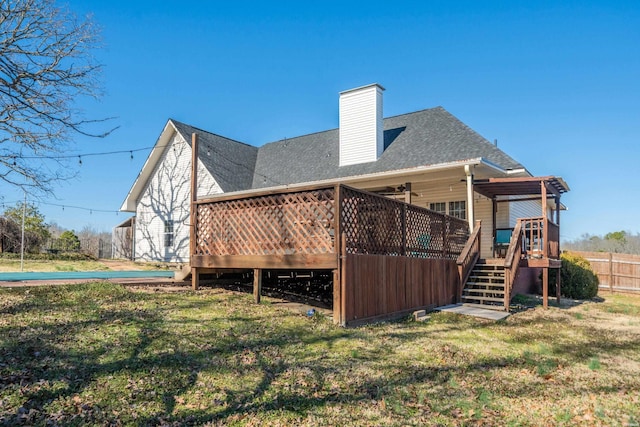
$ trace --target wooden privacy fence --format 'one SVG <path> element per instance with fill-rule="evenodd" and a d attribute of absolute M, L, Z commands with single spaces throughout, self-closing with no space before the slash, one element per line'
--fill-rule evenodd
<path fill-rule="evenodd" d="M 202 270 L 253 269 L 257 275 L 260 269 L 332 269 L 334 273 L 334 319 L 341 324 L 394 315 L 415 308 L 449 303 L 455 300 L 459 283 L 456 260 L 468 238 L 468 225 L 465 221 L 402 202 L 342 185 L 328 187 L 310 186 L 304 188 L 256 192 L 246 195 L 228 195 L 194 202 L 195 239 L 192 249 L 191 267 Z"/>
<path fill-rule="evenodd" d="M 593 270 L 598 277 L 600 282 L 600 288 L 609 290 L 613 292 L 617 291 L 624 292 L 640 292 L 640 255 L 624 254 L 604 252 L 568 251 L 569 252 L 583 257 L 589 261 Z"/>

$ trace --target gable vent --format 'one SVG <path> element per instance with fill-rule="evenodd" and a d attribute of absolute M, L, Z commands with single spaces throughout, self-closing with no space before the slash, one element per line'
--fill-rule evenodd
<path fill-rule="evenodd" d="M 341 92 L 340 91 L 339 106 L 339 165 L 343 166 L 376 161 L 382 153 L 384 148 L 382 107 L 383 103 L 382 93 L 385 89 L 377 83 Z"/>

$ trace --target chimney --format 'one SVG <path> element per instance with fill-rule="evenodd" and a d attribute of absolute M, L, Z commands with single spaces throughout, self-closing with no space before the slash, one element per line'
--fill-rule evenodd
<path fill-rule="evenodd" d="M 365 86 L 340 92 L 339 105 L 339 166 L 343 166 L 376 161 L 382 153 L 384 148 L 382 107 L 382 93 L 385 89 L 377 83 Z"/>

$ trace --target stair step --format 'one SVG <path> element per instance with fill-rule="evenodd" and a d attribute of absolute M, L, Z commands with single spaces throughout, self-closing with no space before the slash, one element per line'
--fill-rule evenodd
<path fill-rule="evenodd" d="M 504 298 L 488 297 L 472 296 L 466 295 L 461 296 L 464 300 L 468 300 L 484 302 L 484 301 L 495 302 L 504 302 Z"/>
<path fill-rule="evenodd" d="M 506 287 L 504 281 L 498 282 L 485 282 L 467 281 L 465 288 L 466 287 L 471 287 L 486 288 L 490 287 L 495 288 L 502 288 Z"/>
<path fill-rule="evenodd" d="M 488 267 L 484 266 L 480 266 L 476 265 L 473 269 L 475 271 L 497 272 L 503 272 L 504 270 L 504 268 L 503 267 L 491 266 Z"/>
<path fill-rule="evenodd" d="M 483 279 L 477 280 L 469 279 L 466 284 L 475 284 L 481 286 L 499 286 L 504 287 L 505 283 L 505 281 L 500 279 L 488 280 L 481 280 Z"/>
<path fill-rule="evenodd" d="M 482 283 L 504 283 L 504 277 L 497 277 L 475 276 L 471 276 L 470 275 L 469 280 L 477 281 L 482 280 L 488 280 L 491 282 L 479 282 Z"/>
<path fill-rule="evenodd" d="M 504 289 L 500 290 L 482 289 L 475 289 L 465 288 L 463 291 L 463 295 L 466 291 L 467 294 L 471 293 L 476 294 L 482 293 L 480 294 L 489 294 L 487 293 L 496 294 L 500 294 L 504 295 Z"/>
<path fill-rule="evenodd" d="M 480 292 L 503 293 L 504 295 L 504 287 L 499 288 L 493 287 L 495 288 L 484 288 L 477 286 L 479 287 L 467 287 L 463 289 L 463 293 L 465 291 L 475 292 L 474 293 Z"/>
<path fill-rule="evenodd" d="M 463 303 L 464 307 L 465 306 L 480 308 L 493 310 L 500 311 L 507 311 L 504 309 L 504 305 L 497 305 L 481 304 L 467 303 Z"/>
<path fill-rule="evenodd" d="M 501 271 L 495 270 L 489 271 L 472 269 L 471 273 L 476 275 L 489 276 L 504 276 L 504 270 L 499 270 Z"/>

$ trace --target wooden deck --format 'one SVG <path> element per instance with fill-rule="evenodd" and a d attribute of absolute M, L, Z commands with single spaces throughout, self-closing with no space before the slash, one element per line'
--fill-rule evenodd
<path fill-rule="evenodd" d="M 242 269 L 253 270 L 259 278 L 263 269 L 328 269 L 334 271 L 334 320 L 344 325 L 400 315 L 419 308 L 429 308 L 455 302 L 460 285 L 455 261 L 468 240 L 468 224 L 464 221 L 382 196 L 342 185 L 327 187 L 306 187 L 277 192 L 255 192 L 248 195 L 227 195 L 193 202 L 194 241 L 191 262 L 196 287 L 198 273 Z M 258 279 L 255 284 L 258 299 L 260 283 Z"/>

